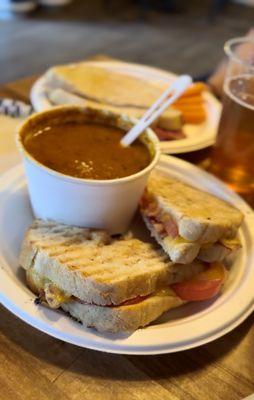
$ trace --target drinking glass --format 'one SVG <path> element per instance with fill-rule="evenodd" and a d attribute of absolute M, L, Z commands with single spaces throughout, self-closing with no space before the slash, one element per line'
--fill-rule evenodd
<path fill-rule="evenodd" d="M 252 203 L 254 200 L 254 40 L 247 37 L 233 39 L 226 42 L 224 49 L 228 59 L 228 65 L 223 88 L 224 93 L 222 114 L 221 115 L 216 143 L 212 153 L 210 171 L 216 175 L 228 184 L 236 191 Z"/>

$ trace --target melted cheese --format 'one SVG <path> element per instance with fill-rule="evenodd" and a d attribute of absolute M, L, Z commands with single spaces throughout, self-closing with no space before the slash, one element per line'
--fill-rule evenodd
<path fill-rule="evenodd" d="M 60 289 L 53 283 L 49 280 L 36 272 L 33 268 L 26 271 L 27 282 L 32 291 L 38 294 L 48 303 L 49 307 L 55 309 L 60 307 L 62 303 L 64 303 L 70 300 L 71 296 L 66 293 Z"/>
<path fill-rule="evenodd" d="M 71 296 L 70 296 L 56 286 L 52 283 L 46 282 L 44 288 L 45 297 L 46 301 L 50 307 L 51 308 L 55 309 L 60 307 L 62 303 L 69 301 Z"/>

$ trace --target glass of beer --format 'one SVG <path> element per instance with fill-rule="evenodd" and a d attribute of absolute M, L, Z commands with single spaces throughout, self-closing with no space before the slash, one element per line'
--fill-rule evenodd
<path fill-rule="evenodd" d="M 216 143 L 212 153 L 210 171 L 216 175 L 228 184 L 248 201 L 253 205 L 254 199 L 254 40 L 247 37 L 234 39 L 227 41 L 224 48 L 229 60 L 223 90 L 224 90 L 223 107 L 219 125 Z"/>

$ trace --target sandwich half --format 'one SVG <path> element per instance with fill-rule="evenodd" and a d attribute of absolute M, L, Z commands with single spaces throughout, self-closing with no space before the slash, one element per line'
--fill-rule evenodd
<path fill-rule="evenodd" d="M 52 88 L 61 88 L 83 97 L 88 100 L 94 101 L 98 103 L 102 103 L 117 107 L 126 107 L 149 108 L 165 89 L 167 85 L 163 84 L 155 84 L 144 79 L 136 77 L 131 75 L 97 66 L 87 62 L 80 62 L 75 64 L 60 65 L 51 68 L 46 72 L 45 76 L 48 86 Z"/>
<path fill-rule="evenodd" d="M 137 77 L 103 67 L 96 66 L 88 62 L 79 62 L 79 63 L 55 66 L 51 68 L 46 72 L 45 77 L 48 90 L 47 94 L 51 102 L 56 105 L 65 104 L 77 104 L 81 106 L 106 110 L 120 114 L 124 114 L 137 119 L 141 118 L 145 112 L 158 98 L 167 87 L 167 84 L 161 83 L 155 83 L 141 77 Z M 183 123 L 182 118 L 182 114 L 179 110 L 168 108 L 159 118 L 155 125 L 161 128 L 157 132 L 159 136 L 165 139 L 174 139 L 181 138 L 185 136 L 181 130 Z"/>
<path fill-rule="evenodd" d="M 140 206 L 141 213 L 146 224 L 152 235 L 168 255 L 173 262 L 182 263 L 191 263 L 196 257 L 207 262 L 221 261 L 229 254 L 240 247 L 240 243 L 237 237 L 237 233 L 243 219 L 243 215 L 238 209 L 206 192 L 201 191 L 190 186 L 171 177 L 164 178 L 164 177 L 154 173 L 149 180 L 147 188 L 142 198 Z"/>
<path fill-rule="evenodd" d="M 22 246 L 20 256 L 20 264 L 26 271 L 27 283 L 31 290 L 38 295 L 38 300 L 52 308 L 61 308 L 88 327 L 93 327 L 100 331 L 114 332 L 125 331 L 131 331 L 148 324 L 170 309 L 185 303 L 188 299 L 195 300 L 188 295 L 181 294 L 188 284 L 209 270 L 209 265 L 205 263 L 196 261 L 187 265 L 175 264 L 169 261 L 167 255 L 160 249 L 155 248 L 152 244 L 143 242 L 134 238 L 112 239 L 106 232 L 62 225 L 47 221 L 35 220 L 26 233 Z M 223 282 L 224 277 L 217 286 L 212 295 L 217 294 Z"/>

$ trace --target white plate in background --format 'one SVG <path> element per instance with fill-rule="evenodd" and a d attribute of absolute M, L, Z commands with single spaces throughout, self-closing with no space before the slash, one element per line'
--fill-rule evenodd
<path fill-rule="evenodd" d="M 21 165 L 13 168 L 0 178 L 0 300 L 3 305 L 22 320 L 43 332 L 62 340 L 79 346 L 112 353 L 133 354 L 155 354 L 175 352 L 199 346 L 220 337 L 238 326 L 254 309 L 254 293 L 253 289 L 254 275 L 254 213 L 244 201 L 213 176 L 186 162 L 172 157 L 162 156 L 157 169 L 166 175 L 170 174 L 200 188 L 208 191 L 230 202 L 241 210 L 245 216 L 244 222 L 240 230 L 240 236 L 243 246 L 233 264 L 229 279 L 222 294 L 214 300 L 203 302 L 194 302 L 168 312 L 151 325 L 130 334 L 101 334 L 92 329 L 83 327 L 62 313 L 45 308 L 34 304 L 35 297 L 25 285 L 24 273 L 18 264 L 18 257 L 20 245 L 25 231 L 33 219 L 29 201 L 24 173 Z"/>
<path fill-rule="evenodd" d="M 186 124 L 183 126 L 183 130 L 187 137 L 183 139 L 161 142 L 161 149 L 163 153 L 173 154 L 190 152 L 204 148 L 212 145 L 215 141 L 221 109 L 221 103 L 209 92 L 205 92 L 204 95 L 207 114 L 207 118 L 204 123 L 195 125 L 193 124 Z M 155 68 L 137 64 L 114 61 L 86 61 L 90 65 L 98 66 L 117 71 L 134 76 L 143 78 L 153 82 L 165 82 L 169 83 L 176 78 L 175 74 Z M 42 111 L 51 108 L 52 105 L 46 94 L 47 87 L 45 77 L 41 76 L 34 84 L 31 90 L 31 101 L 33 106 L 36 111 Z"/>

